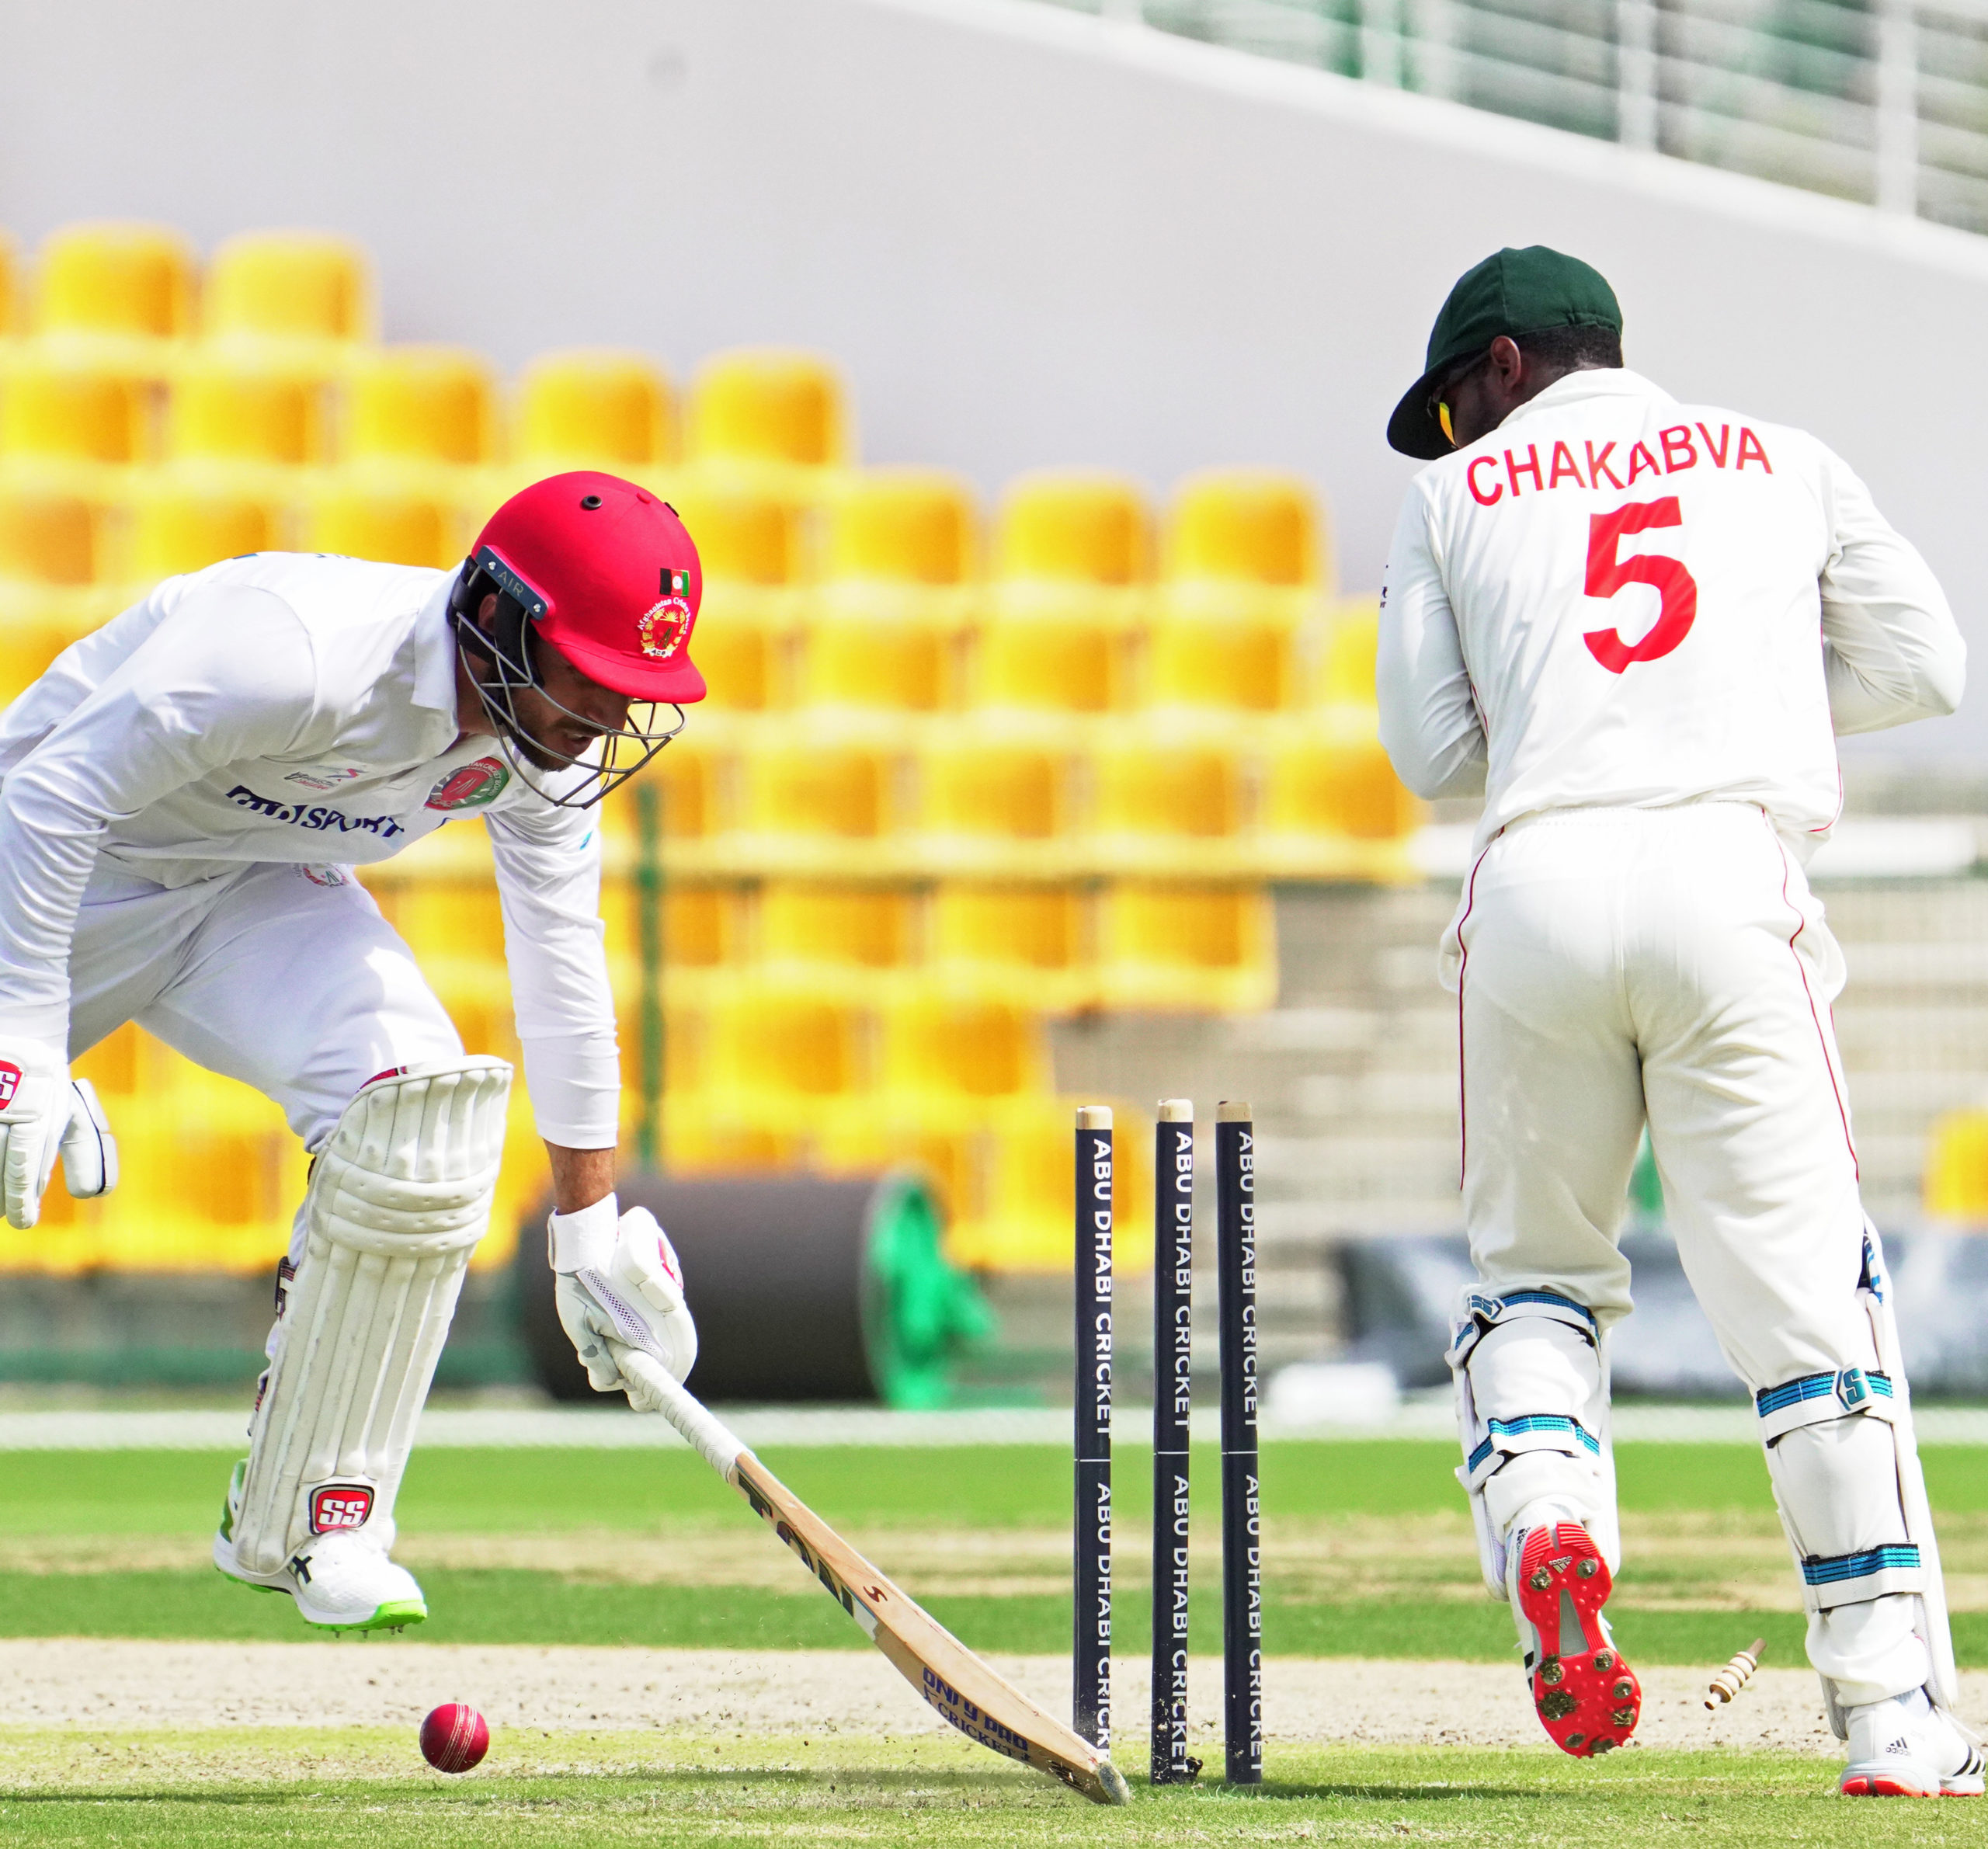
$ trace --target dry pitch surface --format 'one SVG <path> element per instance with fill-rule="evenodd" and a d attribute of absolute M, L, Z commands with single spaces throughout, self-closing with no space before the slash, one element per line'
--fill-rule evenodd
<path fill-rule="evenodd" d="M 1156 1792 L 1140 1781 L 1143 1688 L 1128 1676 L 1120 1693 L 1131 1720 L 1118 1757 L 1135 1778 L 1131 1807 L 1104 1813 L 946 1733 L 878 1658 L 843 1653 L 369 1645 L 219 1645 L 49 1640 L 0 1646 L 0 1842 L 158 1849 L 293 1843 L 392 1849 L 467 1845 L 818 1844 L 1008 1845 L 1309 1842 L 1607 1846 L 1708 1840 L 1858 1845 L 1976 1841 L 1988 1806 L 1840 1801 L 1806 1674 L 1769 1669 L 1733 1708 L 1706 1717 L 1695 1673 L 1654 1670 L 1639 1745 L 1600 1761 L 1569 1761 L 1534 1731 L 1512 1670 L 1479 1664 L 1273 1660 L 1266 1692 L 1272 1722 L 1265 1783 L 1246 1792 L 1221 1785 L 1215 1742 L 1203 1736 L 1211 1776 L 1199 1786 Z M 478 1701 L 495 1723 L 490 1758 L 468 1778 L 445 1778 L 419 1763 L 412 1724 L 429 1705 L 454 1694 Z M 1048 1703 L 1067 1697 L 1064 1661 L 1007 1658 L 1002 1667 Z M 1194 1699 L 1204 1716 L 1215 1713 L 1217 1664 L 1197 1662 Z M 1970 1699 L 1988 1698 L 1988 1677 L 1973 1677 Z"/>
<path fill-rule="evenodd" d="M 252 1645 L 38 1639 L 0 1642 L 0 1727 L 143 1729 L 411 1726 L 440 1701 L 469 1701 L 499 1729 L 867 1737 L 883 1743 L 945 1733 L 945 1727 L 877 1653 L 429 1645 L 399 1641 Z M 1549 1753 L 1514 1667 L 1479 1663 L 1271 1658 L 1266 1667 L 1266 1729 L 1272 1746 L 1282 1743 L 1482 1746 Z M 1810 1672 L 1764 1667 L 1734 1705 L 1708 1714 L 1701 1672 L 1657 1667 L 1642 1672 L 1646 1704 L 1639 1739 L 1648 1748 L 1833 1753 Z M 996 1667 L 1053 1713 L 1068 1712 L 1068 1659 L 994 1656 Z M 1143 1658 L 1118 1658 L 1120 1758 L 1137 1764 L 1149 1689 Z M 1190 1673 L 1198 1750 L 1218 1757 L 1220 1660 L 1194 1659 Z M 1971 1711 L 1988 1709 L 1988 1672 L 1967 1677 Z"/>

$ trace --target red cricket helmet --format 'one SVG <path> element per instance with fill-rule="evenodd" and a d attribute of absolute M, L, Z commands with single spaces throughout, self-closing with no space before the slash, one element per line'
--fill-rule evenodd
<path fill-rule="evenodd" d="M 695 544 L 674 510 L 645 488 L 611 474 L 581 470 L 540 479 L 511 497 L 491 516 L 478 539 L 471 561 L 521 604 L 534 631 L 589 678 L 635 700 L 686 704 L 705 697 L 705 682 L 689 655 L 689 645 L 702 598 L 702 572 Z"/>

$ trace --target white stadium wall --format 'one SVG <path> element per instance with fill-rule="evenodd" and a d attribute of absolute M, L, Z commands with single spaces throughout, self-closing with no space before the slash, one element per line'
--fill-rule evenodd
<path fill-rule="evenodd" d="M 1626 308 L 1632 361 L 1678 392 L 1812 428 L 1847 456 L 1941 572 L 1972 636 L 1982 632 L 1983 413 L 1988 400 L 1988 241 L 1020 0 L 355 0 L 328 9 L 280 0 L 76 0 L 9 10 L 0 75 L 0 223 L 29 242 L 78 216 L 159 217 L 207 245 L 244 226 L 316 223 L 360 237 L 377 255 L 389 335 L 468 341 L 509 367 L 548 345 L 625 342 L 657 352 L 680 373 L 716 346 L 756 341 L 818 345 L 849 365 L 871 458 L 953 464 L 991 489 L 1025 466 L 1083 461 L 1127 469 L 1161 490 L 1194 466 L 1246 459 L 1303 471 L 1330 497 L 1347 586 L 1375 583 L 1407 466 L 1382 443 L 1385 412 L 1419 367 L 1429 321 L 1453 276 L 1499 244 L 1547 242 L 1586 255 L 1611 277 Z M 1958 722 L 1910 728 L 1884 748 L 1988 764 L 1988 669 Z"/>

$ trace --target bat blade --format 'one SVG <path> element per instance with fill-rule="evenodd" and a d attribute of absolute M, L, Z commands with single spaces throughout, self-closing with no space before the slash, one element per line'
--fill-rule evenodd
<path fill-rule="evenodd" d="M 838 1602 L 927 1704 L 962 1734 L 991 1750 L 1045 1773 L 1095 1802 L 1120 1806 L 1131 1802 L 1124 1776 L 1096 1747 L 1024 1695 L 933 1618 L 788 1490 L 716 1416 L 648 1355 L 610 1340 L 608 1346 L 624 1378 L 636 1381 L 660 1413 L 746 1500 Z"/>
<path fill-rule="evenodd" d="M 950 1726 L 983 1746 L 1050 1775 L 1093 1802 L 1110 1806 L 1130 1802 L 1130 1792 L 1122 1774 L 1093 1746 L 1010 1684 L 898 1588 L 776 1479 L 751 1452 L 742 1449 L 726 1475 L 758 1514 L 861 1627 L 888 1661 Z"/>

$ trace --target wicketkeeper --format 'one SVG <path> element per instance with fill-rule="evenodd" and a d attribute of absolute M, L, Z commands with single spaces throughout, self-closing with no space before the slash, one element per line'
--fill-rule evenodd
<path fill-rule="evenodd" d="M 415 569 L 325 555 L 254 554 L 174 579 L 64 653 L 0 718 L 0 1193 L 9 1224 L 32 1229 L 59 1147 L 74 1194 L 115 1185 L 116 1152 L 100 1109 L 68 1062 L 127 1021 L 277 1101 L 315 1159 L 276 1288 L 277 1309 L 243 1463 L 234 1472 L 213 1556 L 231 1578 L 290 1593 L 308 1622 L 356 1630 L 405 1625 L 427 1615 L 419 1586 L 391 1556 L 394 1501 L 471 1253 L 486 1228 L 502 1146 L 510 1066 L 469 1055 L 405 944 L 352 875 L 454 821 L 481 818 L 492 844 L 527 1079 L 554 1179 L 550 1243 L 561 1314 L 596 1386 L 653 1409 L 654 1392 L 617 1367 L 608 1343 L 681 1379 L 697 1346 L 673 1250 L 646 1211 L 619 1214 L 613 1189 L 619 1086 L 614 1017 L 598 909 L 601 853 L 595 805 L 662 749 L 705 686 L 688 652 L 703 587 L 696 548 L 673 511 L 643 489 L 604 474 L 572 473 L 537 483 L 496 512 L 459 570 Z"/>
<path fill-rule="evenodd" d="M 1861 1204 L 1848 1100 L 1830 1015 L 1844 965 L 1802 870 L 1841 806 L 1835 736 L 1952 712 L 1962 693 L 1965 649 L 1939 585 L 1846 465 L 1810 435 L 1722 408 L 1682 403 L 1623 366 L 1621 312 L 1607 283 L 1587 264 L 1538 246 L 1499 252 L 1460 279 L 1434 324 L 1423 374 L 1392 414 L 1390 443 L 1430 463 L 1409 490 L 1387 570 L 1378 662 L 1382 737 L 1403 780 L 1424 796 L 1482 792 L 1475 854 L 1442 960 L 1461 1009 L 1465 1210 L 1479 1282 L 1462 1306 L 1451 1349 L 1468 1490 L 1487 1583 L 1514 1605 L 1532 1697 L 1548 1733 L 1570 1753 L 1607 1751 L 1634 1729 L 1641 1694 L 1601 1613 L 1620 1559 L 1609 1430 L 1608 1331 L 1631 1308 L 1629 1268 L 1616 1246 L 1632 1163 L 1646 1124 L 1681 1260 L 1731 1365 L 1748 1387 L 1809 1614 L 1807 1646 L 1848 1761 L 1841 1789 L 1859 1795 L 1981 1794 L 1983 1753 L 1959 1719 L 1948 1625 L 1881 1245 Z"/>

